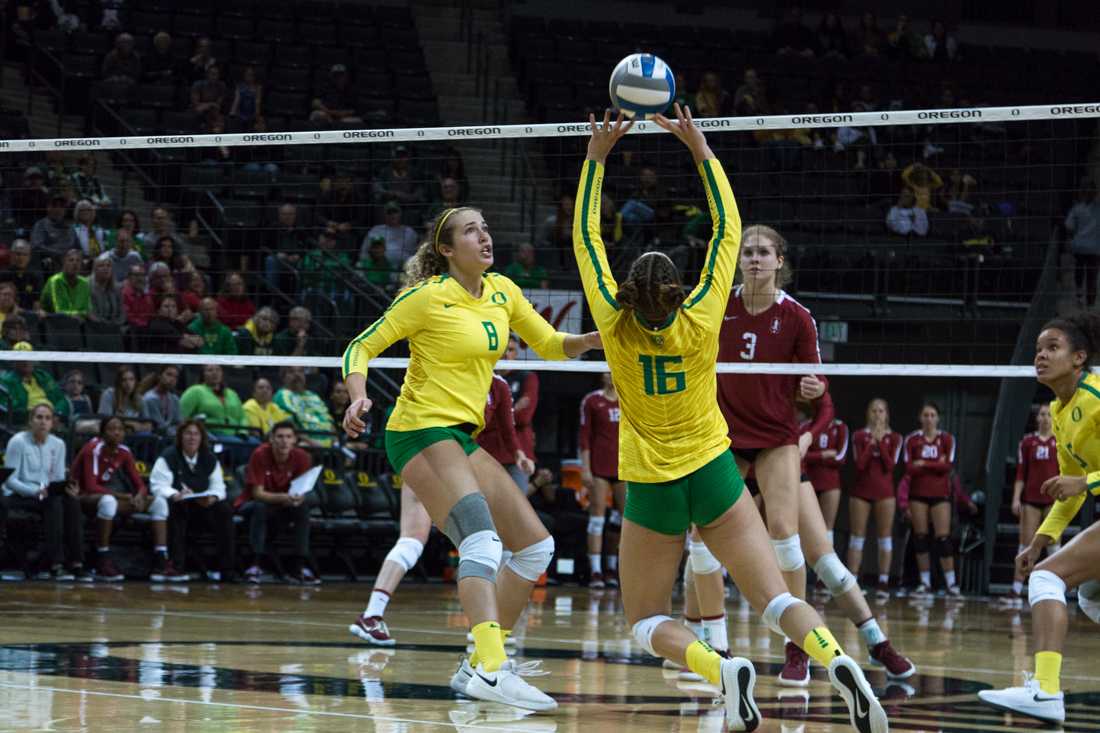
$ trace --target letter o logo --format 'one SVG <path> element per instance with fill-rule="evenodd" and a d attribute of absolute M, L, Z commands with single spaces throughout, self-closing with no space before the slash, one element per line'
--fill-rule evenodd
<path fill-rule="evenodd" d="M 122 137 L 119 141 L 119 144 L 124 145 L 128 144 L 127 143 L 127 139 L 123 138 Z"/>
<path fill-rule="evenodd" d="M 764 119 L 762 118 L 757 118 L 756 123 L 758 126 L 762 126 L 764 123 Z"/>
<path fill-rule="evenodd" d="M 1020 115 L 1020 110 L 1017 108 L 1013 108 L 1015 109 L 1012 109 L 1010 114 L 1015 117 Z"/>
<path fill-rule="evenodd" d="M 533 131 L 532 127 L 529 126 L 525 128 L 525 133 L 529 133 L 533 132 Z"/>
<path fill-rule="evenodd" d="M 887 113 L 883 113 L 880 115 L 880 119 L 884 121 L 889 119 L 889 115 Z"/>

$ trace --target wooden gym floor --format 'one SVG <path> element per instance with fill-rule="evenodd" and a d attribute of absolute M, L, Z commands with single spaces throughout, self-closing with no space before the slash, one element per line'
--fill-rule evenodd
<path fill-rule="evenodd" d="M 31 582 L 0 585 L 0 731 L 375 731 L 386 733 L 452 730 L 717 733 L 724 730 L 722 709 L 708 692 L 686 688 L 630 643 L 617 592 L 564 587 L 538 590 L 520 634 L 522 657 L 542 660 L 551 674 L 532 681 L 560 701 L 557 714 L 518 718 L 507 708 L 456 699 L 446 685 L 466 645 L 464 621 L 451 586 L 410 584 L 399 588 L 387 617 L 398 645 L 389 651 L 368 647 L 346 631 L 367 600 L 369 585 L 330 584 L 312 590 L 285 586 L 204 585 L 172 587 L 133 583 L 82 587 Z M 986 599 L 918 601 L 904 597 L 875 607 L 895 645 L 920 665 L 919 673 L 904 684 L 888 684 L 880 671 L 867 673 L 887 708 L 894 731 L 963 731 L 1045 730 L 1039 723 L 998 713 L 977 703 L 976 690 L 1019 682 L 1019 672 L 1030 667 L 1028 610 L 1000 610 Z M 830 691 L 818 667 L 806 699 L 784 692 L 773 682 L 782 662 L 782 642 L 736 599 L 728 604 L 730 640 L 735 652 L 753 659 L 759 674 L 755 696 L 766 718 L 761 730 L 805 733 L 850 730 L 842 703 Z M 1100 633 L 1081 613 L 1073 614 L 1063 680 L 1068 693 L 1066 731 L 1100 731 Z M 865 655 L 854 628 L 829 607 L 827 620 L 849 653 Z"/>

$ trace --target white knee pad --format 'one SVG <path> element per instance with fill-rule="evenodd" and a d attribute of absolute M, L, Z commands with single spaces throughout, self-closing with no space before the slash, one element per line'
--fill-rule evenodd
<path fill-rule="evenodd" d="M 892 537 L 880 537 L 878 540 L 878 549 L 881 551 L 892 551 L 893 545 L 892 541 Z"/>
<path fill-rule="evenodd" d="M 495 531 L 489 530 L 484 530 L 474 533 L 465 538 L 458 547 L 459 557 L 458 580 L 467 577 L 479 577 L 494 582 L 502 560 L 503 546 Z"/>
<path fill-rule="evenodd" d="M 831 594 L 836 596 L 846 593 L 857 585 L 857 578 L 848 570 L 835 553 L 828 553 L 820 558 L 814 566 L 814 571 L 825 584 Z"/>
<path fill-rule="evenodd" d="M 415 566 L 424 549 L 424 545 L 419 540 L 409 537 L 400 537 L 386 556 L 385 561 L 393 562 L 407 572 Z"/>
<path fill-rule="evenodd" d="M 721 570 L 721 565 L 704 543 L 700 542 L 692 542 L 690 548 L 691 570 L 695 573 L 701 575 L 707 575 Z"/>
<path fill-rule="evenodd" d="M 1080 608 L 1091 621 L 1100 624 L 1100 581 L 1090 580 L 1080 585 L 1078 589 L 1078 603 Z"/>
<path fill-rule="evenodd" d="M 151 504 L 148 511 L 153 521 L 165 521 L 168 519 L 169 511 L 167 500 L 162 496 L 156 496 Z"/>
<path fill-rule="evenodd" d="M 601 516 L 590 515 L 588 520 L 587 533 L 591 535 L 602 535 L 604 530 L 605 522 L 605 517 Z"/>
<path fill-rule="evenodd" d="M 668 615 L 657 615 L 642 619 L 633 625 L 632 632 L 636 641 L 645 651 L 654 656 L 659 656 L 652 646 L 652 638 L 655 631 L 658 626 L 667 621 L 673 621 Z"/>
<path fill-rule="evenodd" d="M 1066 583 L 1059 577 L 1050 571 L 1040 570 L 1031 573 L 1029 580 L 1029 604 L 1032 608 L 1039 602 L 1051 600 L 1065 604 Z"/>
<path fill-rule="evenodd" d="M 862 551 L 865 543 L 865 537 L 858 535 L 851 535 L 849 541 L 849 548 L 853 550 Z"/>
<path fill-rule="evenodd" d="M 800 538 L 797 533 L 784 539 L 778 540 L 771 540 L 777 559 L 779 567 L 782 571 L 787 572 L 795 571 L 804 566 L 805 562 L 800 543 Z"/>
<path fill-rule="evenodd" d="M 116 498 L 111 495 L 103 495 L 99 500 L 97 504 L 97 518 L 104 520 L 113 520 L 117 513 L 118 504 Z"/>
<path fill-rule="evenodd" d="M 508 561 L 507 567 L 520 577 L 530 582 L 535 582 L 550 565 L 555 551 L 555 545 L 553 537 L 548 537 L 542 540 L 517 551 L 512 556 Z"/>
<path fill-rule="evenodd" d="M 781 636 L 785 635 L 779 621 L 788 608 L 801 602 L 789 592 L 784 592 L 771 600 L 766 607 L 762 615 L 765 624 L 773 631 Z"/>

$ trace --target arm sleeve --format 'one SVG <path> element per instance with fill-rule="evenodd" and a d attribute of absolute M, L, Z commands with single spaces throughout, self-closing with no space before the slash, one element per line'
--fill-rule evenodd
<path fill-rule="evenodd" d="M 40 491 L 41 486 L 32 482 L 23 480 L 19 477 L 23 457 L 24 445 L 22 441 L 9 441 L 4 457 L 4 466 L 14 470 L 5 483 L 6 488 L 19 495 L 26 497 L 32 497 Z"/>
<path fill-rule="evenodd" d="M 905 472 L 908 476 L 912 477 L 921 476 L 924 472 L 924 467 L 915 467 L 913 464 L 915 459 L 910 453 L 910 442 L 906 437 L 903 441 L 903 460 L 905 464 Z"/>
<path fill-rule="evenodd" d="M 536 372 L 529 372 L 524 380 L 521 394 L 521 398 L 526 397 L 528 401 L 527 406 L 521 410 L 515 412 L 515 425 L 521 427 L 525 427 L 531 424 L 538 404 L 539 390 L 539 378 Z"/>
<path fill-rule="evenodd" d="M 582 451 L 591 450 L 591 431 L 592 431 L 590 410 L 591 394 L 588 394 L 582 401 L 579 412 L 578 448 Z"/>
<path fill-rule="evenodd" d="M 869 467 L 872 456 L 869 444 L 870 438 L 870 433 L 859 432 L 852 438 L 852 448 L 854 461 L 857 471 L 862 472 L 866 471 Z M 864 435 L 868 436 L 865 441 Z"/>
<path fill-rule="evenodd" d="M 1036 533 L 1050 537 L 1056 544 L 1060 539 L 1065 529 L 1078 513 L 1086 498 L 1086 494 L 1079 494 L 1068 499 L 1055 501 L 1052 508 Z"/>
<path fill-rule="evenodd" d="M 586 298 L 598 329 L 604 329 L 622 308 L 616 299 L 617 286 L 607 261 L 605 249 L 600 230 L 604 166 L 596 161 L 584 160 L 576 198 L 573 223 L 573 247 Z"/>
<path fill-rule="evenodd" d="M 1024 449 L 1026 439 L 1020 441 L 1018 448 L 1017 459 L 1017 463 L 1015 477 L 1015 481 L 1020 482 L 1026 482 L 1027 470 L 1027 454 Z"/>
<path fill-rule="evenodd" d="M 815 442 L 828 427 L 835 416 L 835 410 L 833 402 L 827 390 L 815 403 L 815 408 L 816 412 L 814 418 L 809 427 L 809 432 L 811 432 Z"/>
<path fill-rule="evenodd" d="M 199 397 L 198 391 L 188 387 L 181 396 L 180 403 L 180 409 L 181 421 L 189 418 L 196 414 L 198 409 Z"/>
<path fill-rule="evenodd" d="M 173 486 L 173 475 L 169 468 L 165 458 L 158 457 L 151 471 L 149 481 L 151 490 L 154 496 L 169 498 L 179 492 Z"/>
<path fill-rule="evenodd" d="M 102 494 L 111 493 L 101 485 L 95 473 L 93 463 L 89 458 L 89 453 L 94 443 L 89 442 L 79 451 L 73 460 L 70 470 L 70 476 L 78 482 L 80 494 Z"/>
<path fill-rule="evenodd" d="M 524 295 L 522 291 L 514 282 L 502 276 L 509 293 L 509 301 L 511 308 L 509 314 L 509 327 L 517 334 L 542 358 L 548 360 L 563 360 L 567 358 L 564 349 L 564 340 L 568 334 L 558 331 L 538 313 Z"/>
<path fill-rule="evenodd" d="M 367 375 L 367 366 L 370 360 L 380 354 L 392 344 L 415 333 L 423 323 L 424 284 L 409 289 L 398 295 L 380 318 L 357 336 L 349 345 L 343 355 L 342 377 L 346 379 L 349 374 L 356 373 Z"/>
<path fill-rule="evenodd" d="M 948 434 L 947 438 L 950 448 L 947 455 L 935 461 L 931 461 L 927 462 L 925 467 L 930 473 L 937 474 L 945 474 L 950 472 L 953 468 L 955 458 L 956 444 L 954 436 Z"/>
<path fill-rule="evenodd" d="M 837 435 L 836 456 L 831 461 L 832 465 L 836 467 L 842 466 L 846 460 L 848 451 L 849 439 L 849 430 L 847 425 L 842 422 L 837 426 Z"/>
<path fill-rule="evenodd" d="M 499 396 L 499 403 L 495 415 L 495 420 L 498 421 L 503 443 L 510 456 L 515 456 L 519 449 L 518 437 L 516 431 L 516 424 L 511 393 L 506 383 L 494 379 L 494 385 L 497 389 Z"/>
<path fill-rule="evenodd" d="M 881 458 L 884 468 L 888 473 L 893 471 L 899 460 L 902 449 L 903 441 L 900 435 L 895 433 L 884 436 L 884 440 L 889 438 L 880 448 Z"/>
<path fill-rule="evenodd" d="M 704 319 L 717 331 L 721 327 L 737 263 L 741 239 L 741 220 L 735 198 L 721 163 L 716 159 L 706 159 L 697 166 L 703 182 L 711 218 L 713 235 L 707 250 L 700 281 L 684 303 L 684 308 L 699 309 L 704 315 Z"/>

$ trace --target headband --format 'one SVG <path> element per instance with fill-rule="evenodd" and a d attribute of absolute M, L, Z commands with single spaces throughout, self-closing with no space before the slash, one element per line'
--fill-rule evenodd
<path fill-rule="evenodd" d="M 439 253 L 439 237 L 446 222 L 452 214 L 459 210 L 457 208 L 449 208 L 442 214 L 438 223 L 436 226 L 433 241 L 433 248 L 438 255 Z"/>

